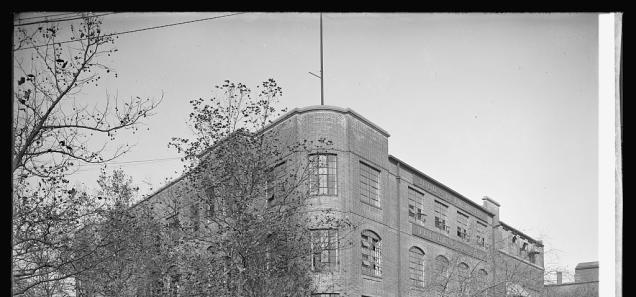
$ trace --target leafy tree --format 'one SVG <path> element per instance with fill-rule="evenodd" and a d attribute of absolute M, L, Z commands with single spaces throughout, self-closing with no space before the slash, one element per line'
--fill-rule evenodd
<path fill-rule="evenodd" d="M 312 227 L 339 229 L 342 236 L 350 226 L 347 217 L 328 211 L 313 211 L 309 206 L 309 176 L 316 173 L 307 158 L 307 153 L 329 148 L 330 142 L 325 139 L 305 140 L 268 124 L 285 112 L 275 107 L 282 89 L 271 79 L 260 84 L 255 96 L 247 86 L 228 81 L 217 87 L 218 97 L 192 99 L 193 111 L 189 116 L 194 133 L 194 138 L 174 138 L 170 145 L 184 154 L 186 174 L 182 179 L 146 202 L 161 217 L 172 234 L 171 241 L 165 243 L 173 251 L 174 261 L 170 261 L 156 273 L 163 281 L 164 289 L 173 292 L 177 291 L 184 296 L 306 296 L 314 290 L 311 255 L 321 249 L 336 249 L 334 245 L 322 246 L 312 239 Z"/>
<path fill-rule="evenodd" d="M 78 273 L 75 266 L 84 254 L 73 249 L 75 231 L 93 220 L 102 207 L 101 203 L 93 201 L 91 196 L 76 188 L 69 186 L 68 175 L 72 173 L 80 163 L 102 163 L 118 157 L 130 149 L 127 144 L 111 147 L 119 131 L 130 130 L 135 134 L 143 118 L 151 115 L 161 100 L 134 98 L 123 100 L 108 97 L 93 106 L 89 105 L 87 98 L 82 98 L 82 90 L 93 84 L 97 84 L 103 75 L 116 75 L 114 70 L 101 63 L 101 59 L 115 52 L 113 36 L 101 32 L 101 19 L 89 13 L 81 15 L 77 22 L 64 22 L 69 26 L 65 30 L 60 24 L 41 22 L 28 25 L 14 24 L 13 49 L 14 66 L 12 142 L 12 197 L 13 201 L 12 264 L 13 295 L 50 295 L 51 288 L 61 288 L 56 284 L 65 282 Z M 94 252 L 86 250 L 87 255 Z"/>

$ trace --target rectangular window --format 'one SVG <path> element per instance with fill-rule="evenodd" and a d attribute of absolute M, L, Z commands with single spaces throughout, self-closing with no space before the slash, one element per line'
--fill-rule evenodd
<path fill-rule="evenodd" d="M 448 233 L 450 229 L 447 224 L 447 216 L 448 206 L 445 205 L 437 201 L 436 200 L 434 205 L 435 219 L 435 227 L 442 231 L 446 233 Z"/>
<path fill-rule="evenodd" d="M 312 292 L 311 297 L 338 297 L 341 295 L 338 293 L 313 293 Z"/>
<path fill-rule="evenodd" d="M 317 229 L 311 231 L 312 266 L 313 271 L 320 272 L 335 271 L 337 264 L 338 238 L 338 233 L 336 229 Z"/>
<path fill-rule="evenodd" d="M 425 220 L 424 207 L 424 194 L 421 193 L 409 187 L 408 190 L 409 206 L 409 221 L 414 222 L 420 224 L 424 224 Z"/>
<path fill-rule="evenodd" d="M 485 247 L 486 245 L 486 231 L 487 225 L 479 221 L 477 221 L 476 228 L 476 244 L 481 247 Z"/>
<path fill-rule="evenodd" d="M 360 191 L 361 201 L 374 206 L 380 207 L 379 187 L 379 183 L 380 171 L 377 170 L 361 162 L 360 163 Z"/>
<path fill-rule="evenodd" d="M 285 185 L 286 181 L 285 177 L 286 169 L 286 162 L 284 161 L 279 163 L 272 168 L 267 172 L 267 180 L 266 191 L 267 201 L 268 205 L 271 205 L 276 197 L 277 196 L 283 196 L 285 192 Z"/>
<path fill-rule="evenodd" d="M 205 208 L 205 218 L 209 220 L 214 216 L 216 200 L 215 189 L 213 186 L 209 187 L 205 190 L 206 197 Z"/>
<path fill-rule="evenodd" d="M 468 225 L 468 221 L 469 217 L 466 215 L 458 211 L 457 214 L 457 236 L 465 241 L 469 241 L 469 237 L 467 231 Z"/>
<path fill-rule="evenodd" d="M 193 203 L 191 206 L 191 212 L 193 228 L 195 232 L 199 230 L 200 225 L 199 208 L 199 203 Z"/>
<path fill-rule="evenodd" d="M 337 155 L 331 154 L 313 154 L 309 156 L 309 172 L 310 194 L 313 195 L 328 195 L 332 196 L 337 195 Z"/>

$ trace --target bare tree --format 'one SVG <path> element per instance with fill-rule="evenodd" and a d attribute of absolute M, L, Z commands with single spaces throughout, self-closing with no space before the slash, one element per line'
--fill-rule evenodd
<path fill-rule="evenodd" d="M 101 206 L 88 195 L 69 185 L 68 177 L 80 163 L 102 163 L 118 157 L 131 148 L 126 143 L 113 148 L 108 146 L 115 139 L 117 131 L 128 130 L 137 131 L 143 118 L 151 115 L 161 100 L 134 98 L 123 100 L 109 97 L 90 106 L 88 99 L 81 97 L 83 90 L 90 85 L 98 83 L 102 76 L 110 74 L 116 75 L 114 70 L 101 63 L 100 59 L 117 51 L 113 46 L 114 37 L 102 32 L 100 18 L 88 13 L 79 15 L 77 22 L 64 22 L 69 26 L 64 28 L 56 23 L 36 22 L 27 25 L 16 23 L 13 38 L 14 75 L 12 136 L 13 212 L 12 255 L 12 279 L 14 295 L 48 295 L 40 290 L 62 287 L 52 284 L 67 281 L 78 272 L 72 268 L 83 256 L 72 250 L 73 234 L 94 216 Z"/>

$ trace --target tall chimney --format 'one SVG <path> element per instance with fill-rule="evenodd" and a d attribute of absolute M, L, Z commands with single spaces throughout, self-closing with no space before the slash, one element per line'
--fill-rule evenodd
<path fill-rule="evenodd" d="M 558 271 L 560 272 L 557 272 L 557 285 L 563 284 L 562 283 L 562 272 Z"/>
<path fill-rule="evenodd" d="M 482 197 L 483 203 L 483 207 L 489 211 L 494 214 L 493 221 L 493 225 L 495 226 L 499 224 L 499 210 L 500 204 L 491 198 L 487 196 Z"/>

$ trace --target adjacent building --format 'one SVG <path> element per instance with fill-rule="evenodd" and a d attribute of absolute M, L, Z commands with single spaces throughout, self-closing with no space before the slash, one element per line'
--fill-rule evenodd
<path fill-rule="evenodd" d="M 578 264 L 575 269 L 574 282 L 568 283 L 562 283 L 562 272 L 557 272 L 557 278 L 556 283 L 545 283 L 545 297 L 595 297 L 599 296 L 598 290 L 599 282 L 599 261 L 594 262 L 583 262 Z"/>
<path fill-rule="evenodd" d="M 334 144 L 326 150 L 316 150 L 307 158 L 319 159 L 325 168 L 320 179 L 325 181 L 308 201 L 314 209 L 333 209 L 346 214 L 358 224 L 356 232 L 346 235 L 353 243 L 352 248 L 342 249 L 323 259 L 324 266 L 329 268 L 316 273 L 317 290 L 315 296 L 325 297 L 346 296 L 378 297 L 435 296 L 463 296 L 468 293 L 484 296 L 539 296 L 543 291 L 543 243 L 500 220 L 500 204 L 486 196 L 478 203 L 464 196 L 389 153 L 388 148 L 389 133 L 353 110 L 330 106 L 312 106 L 289 111 L 264 129 L 274 129 L 292 139 L 317 140 L 324 137 Z M 147 200 L 178 194 L 179 179 L 157 192 Z"/>

